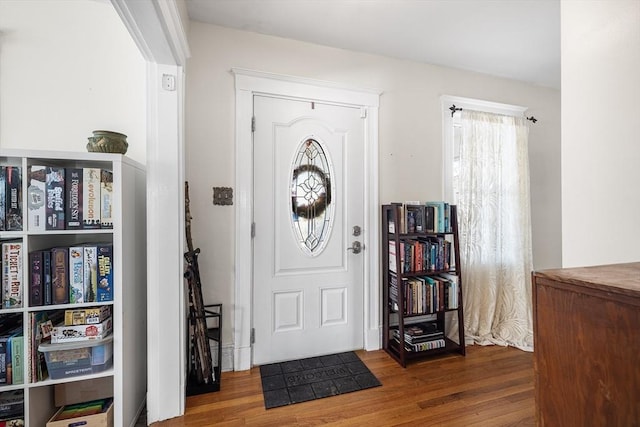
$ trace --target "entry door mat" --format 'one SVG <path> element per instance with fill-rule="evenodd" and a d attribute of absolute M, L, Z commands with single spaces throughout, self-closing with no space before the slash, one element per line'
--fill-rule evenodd
<path fill-rule="evenodd" d="M 380 386 L 380 382 L 354 352 L 343 353 L 314 357 L 259 366 L 261 377 L 264 400 L 266 409 L 288 405 Z"/>

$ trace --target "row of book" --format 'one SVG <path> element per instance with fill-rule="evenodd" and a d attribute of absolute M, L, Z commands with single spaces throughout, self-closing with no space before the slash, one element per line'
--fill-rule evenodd
<path fill-rule="evenodd" d="M 3 316 L 0 320 L 0 351 L 0 385 L 24 384 L 24 345 L 22 321 L 22 317 L 17 314 L 12 316 Z"/>
<path fill-rule="evenodd" d="M 399 329 L 395 328 L 392 331 L 392 338 L 398 343 L 402 342 L 407 351 L 416 352 L 430 350 L 438 348 L 442 348 L 446 345 L 443 331 L 439 329 L 436 322 L 424 322 L 407 325 L 404 328 L 404 334 L 401 340 Z"/>
<path fill-rule="evenodd" d="M 24 286 L 23 260 L 24 256 L 24 246 L 22 241 L 2 242 L 2 308 L 18 308 L 23 306 L 25 290 L 28 294 L 29 306 L 104 302 L 113 300 L 113 248 L 111 243 L 87 243 L 71 246 L 57 247 L 34 251 L 28 253 L 28 287 Z"/>
<path fill-rule="evenodd" d="M 65 314 L 63 310 L 55 310 L 53 311 L 42 311 L 30 312 L 28 318 L 29 322 L 27 332 L 27 340 L 30 350 L 28 377 L 29 382 L 35 382 L 44 380 L 48 378 L 48 372 L 44 353 L 38 351 L 39 344 L 47 342 L 51 342 L 51 333 L 53 329 L 53 325 L 57 325 L 63 323 Z"/>
<path fill-rule="evenodd" d="M 402 286 L 399 286 L 397 276 L 393 273 L 389 273 L 389 294 L 390 302 L 394 311 L 398 311 L 400 307 L 399 291 L 403 292 L 403 302 L 402 307 L 404 315 L 430 314 L 440 311 L 457 309 L 459 304 L 459 285 L 458 278 L 455 274 L 443 273 L 437 276 L 427 276 L 407 278 L 402 277 Z"/>
<path fill-rule="evenodd" d="M 389 270 L 398 273 L 397 262 L 398 264 L 397 256 L 399 252 L 400 258 L 400 272 L 404 273 L 430 271 L 430 272 L 448 270 L 452 268 L 451 257 L 451 242 L 444 237 L 440 236 L 428 236 L 426 237 L 403 241 L 399 242 L 399 251 L 395 240 L 389 240 Z"/>
<path fill-rule="evenodd" d="M 395 218 L 399 219 L 397 225 L 391 212 L 387 219 L 388 229 L 389 233 L 411 234 L 414 233 L 452 233 L 451 209 L 451 205 L 443 201 L 436 201 L 423 203 L 417 202 L 397 203 L 399 202 L 392 203 L 396 211 Z"/>
<path fill-rule="evenodd" d="M 113 228 L 112 208 L 113 204 L 113 173 L 109 170 L 97 168 L 68 168 L 53 166 L 33 165 L 28 168 L 27 197 L 27 213 L 28 229 L 32 231 Z M 23 231 L 22 168 L 17 166 L 0 166 L 0 230 L 9 231 Z"/>
<path fill-rule="evenodd" d="M 0 427 L 19 427 L 24 426 L 24 394 L 23 390 L 11 390 L 0 393 Z"/>

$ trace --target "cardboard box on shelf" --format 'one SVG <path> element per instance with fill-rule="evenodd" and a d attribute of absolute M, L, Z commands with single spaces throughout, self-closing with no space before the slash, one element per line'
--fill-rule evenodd
<path fill-rule="evenodd" d="M 91 340 L 99 340 L 104 338 L 109 335 L 112 329 L 112 318 L 110 317 L 100 323 L 88 325 L 55 326 L 52 331 L 51 338 L 51 344 L 60 343 L 81 342 Z"/>
<path fill-rule="evenodd" d="M 110 398 L 108 402 L 102 402 L 98 401 L 88 402 L 84 408 L 103 406 L 100 412 L 87 415 L 81 415 L 85 412 L 96 412 L 90 410 L 84 411 L 81 404 L 62 406 L 47 423 L 45 427 L 67 427 L 72 426 L 95 427 L 113 427 L 113 402 Z M 73 416 L 74 412 L 77 412 L 78 416 Z"/>
<path fill-rule="evenodd" d="M 107 305 L 93 308 L 82 308 L 65 310 L 65 326 L 82 325 L 97 324 L 101 323 L 111 316 L 111 307 Z"/>
<path fill-rule="evenodd" d="M 112 397 L 113 397 L 113 377 L 104 377 L 102 378 L 96 378 L 55 385 L 54 394 L 54 402 L 56 407 Z"/>

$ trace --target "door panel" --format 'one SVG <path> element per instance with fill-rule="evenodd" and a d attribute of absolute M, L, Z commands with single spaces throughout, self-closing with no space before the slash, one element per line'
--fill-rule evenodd
<path fill-rule="evenodd" d="M 254 96 L 254 111 L 257 125 L 254 134 L 254 221 L 256 225 L 253 260 L 253 325 L 256 339 L 253 349 L 254 365 L 363 348 L 363 256 L 347 250 L 358 237 L 351 236 L 354 226 L 362 226 L 364 212 L 363 173 L 364 124 L 358 108 L 262 96 Z"/>

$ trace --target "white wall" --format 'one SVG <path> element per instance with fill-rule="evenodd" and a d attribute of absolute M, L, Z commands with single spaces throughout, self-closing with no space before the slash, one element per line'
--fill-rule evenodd
<path fill-rule="evenodd" d="M 567 267 L 635 261 L 640 260 L 640 153 L 640 2 L 636 0 L 574 1 L 561 2 L 562 72 L 562 208 L 563 266 Z"/>
<path fill-rule="evenodd" d="M 146 64 L 119 17 L 110 3 L 86 0 L 75 1 L 65 0 L 33 0 L 27 1 L 1 0 L 0 5 L 0 146 L 4 148 L 22 148 L 73 151 L 86 151 L 87 138 L 97 128 L 127 133 L 129 145 L 128 156 L 142 163 L 146 163 Z"/>
<path fill-rule="evenodd" d="M 232 328 L 234 228 L 233 207 L 212 205 L 212 186 L 234 186 L 234 81 L 229 69 L 237 67 L 337 82 L 355 87 L 372 87 L 384 90 L 380 103 L 380 202 L 420 199 L 442 199 L 442 140 L 440 95 L 447 94 L 526 106 L 539 120 L 530 132 L 534 247 L 534 261 L 536 268 L 559 267 L 561 263 L 560 198 L 560 91 L 479 74 L 332 48 L 224 28 L 191 21 L 189 39 L 192 56 L 187 64 L 186 145 L 186 169 L 190 187 L 195 245 L 201 247 L 200 265 L 205 302 L 222 302 L 225 307 L 223 342 L 228 347 L 232 342 Z"/>

